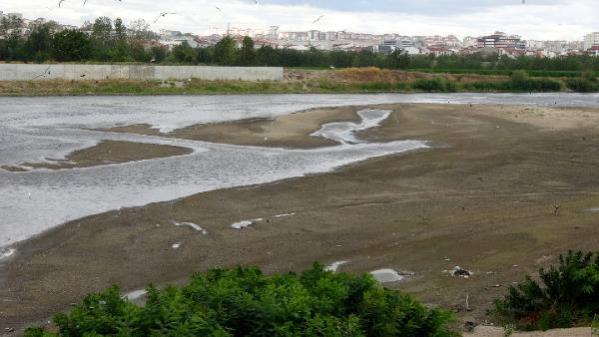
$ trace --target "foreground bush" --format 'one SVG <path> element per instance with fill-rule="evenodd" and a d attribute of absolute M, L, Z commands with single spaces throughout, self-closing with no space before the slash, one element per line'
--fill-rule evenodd
<path fill-rule="evenodd" d="M 102 293 L 89 295 L 68 314 L 59 314 L 53 319 L 60 331 L 55 335 L 40 328 L 31 328 L 26 331 L 26 337 L 75 336 L 186 336 L 324 336 L 328 337 L 357 336 L 398 336 L 407 337 L 432 336 L 436 337 L 457 336 L 447 328 L 452 315 L 444 311 L 426 308 L 408 296 L 380 287 L 370 275 L 354 276 L 342 273 L 336 274 L 325 271 L 321 265 L 316 264 L 311 270 L 298 274 L 290 273 L 285 275 L 265 276 L 257 268 L 218 269 L 195 275 L 188 285 L 161 290 L 149 286 L 146 306 L 139 307 L 121 298 L 119 289 L 115 286 Z"/>
<path fill-rule="evenodd" d="M 540 283 L 528 276 L 524 282 L 510 287 L 504 299 L 497 300 L 495 312 L 504 323 L 513 323 L 519 328 L 529 330 L 539 329 L 544 330 L 555 328 L 567 328 L 577 325 L 589 325 L 595 313 L 599 313 L 599 256 L 595 256 L 591 253 L 569 252 L 566 256 L 560 256 L 559 266 L 553 266 L 546 270 L 540 269 Z"/>

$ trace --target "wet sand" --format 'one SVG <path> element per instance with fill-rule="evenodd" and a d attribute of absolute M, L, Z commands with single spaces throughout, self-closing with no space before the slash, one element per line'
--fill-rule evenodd
<path fill-rule="evenodd" d="M 559 253 L 572 249 L 597 250 L 599 246 L 598 214 L 584 211 L 599 206 L 599 176 L 596 172 L 599 162 L 599 109 L 558 109 L 490 106 L 400 104 L 384 107 L 395 111 L 380 127 L 360 133 L 360 137 L 375 141 L 406 139 L 427 139 L 437 148 L 381 158 L 342 168 L 334 172 L 262 185 L 207 192 L 175 201 L 110 212 L 74 221 L 17 245 L 17 255 L 3 266 L 0 281 L 0 327 L 18 327 L 45 320 L 57 311 L 66 310 L 88 292 L 101 290 L 114 283 L 120 284 L 124 291 L 136 290 L 150 283 L 161 284 L 184 281 L 194 272 L 217 266 L 258 265 L 268 273 L 307 269 L 314 260 L 327 264 L 344 260 L 349 262 L 340 266 L 338 271 L 363 272 L 387 268 L 414 273 L 402 282 L 386 286 L 404 290 L 430 304 L 454 309 L 461 315 L 473 316 L 481 322 L 493 300 L 504 293 L 507 286 L 544 265 L 555 262 Z M 218 125 L 225 135 L 256 128 L 256 121 Z M 443 272 L 458 265 L 475 273 L 470 279 L 454 278 Z M 289 131 L 294 146 L 314 146 L 312 138 Z M 230 228 L 232 223 L 263 217 L 262 222 L 241 230 Z M 198 224 L 207 231 L 206 236 L 190 227 L 173 225 L 173 221 Z M 240 137 L 234 142 L 254 144 L 256 136 Z M 283 143 L 289 127 L 276 129 Z M 465 295 L 470 299 L 471 312 L 464 312 Z M 311 130 L 323 120 L 314 119 L 319 123 L 298 130 Z M 559 215 L 554 215 L 555 204 L 561 205 Z"/>
<path fill-rule="evenodd" d="M 147 124 L 141 124 L 103 129 L 99 131 L 120 132 L 170 137 L 230 144 L 271 147 L 298 148 L 313 148 L 336 145 L 333 141 L 319 137 L 311 137 L 307 135 L 320 129 L 322 124 L 343 121 L 357 122 L 361 120 L 356 112 L 361 108 L 358 107 L 340 107 L 336 108 L 314 109 L 279 117 L 274 119 L 258 118 L 214 124 L 197 124 L 167 133 L 163 133 Z"/>
<path fill-rule="evenodd" d="M 26 171 L 25 167 L 29 168 L 64 169 L 88 167 L 121 163 L 174 156 L 188 154 L 193 152 L 191 149 L 175 146 L 133 142 L 105 140 L 92 147 L 76 151 L 66 156 L 65 160 L 58 160 L 49 162 L 31 163 L 26 163 L 22 166 L 3 166 L 0 168 L 15 172 Z"/>

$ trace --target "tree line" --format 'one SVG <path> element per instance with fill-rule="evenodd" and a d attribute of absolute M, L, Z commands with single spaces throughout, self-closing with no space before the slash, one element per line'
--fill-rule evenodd
<path fill-rule="evenodd" d="M 32 26 L 30 33 L 25 37 L 19 31 L 20 23 L 3 20 L 0 24 L 0 36 L 5 36 L 0 42 L 0 60 L 6 61 L 35 62 L 55 61 L 60 62 L 150 62 L 174 64 L 197 64 L 220 65 L 300 67 L 319 68 L 376 67 L 390 69 L 405 69 L 439 71 L 468 70 L 475 72 L 500 74 L 517 70 L 524 70 L 544 72 L 559 71 L 599 71 L 599 58 L 588 56 L 569 56 L 549 58 L 522 56 L 514 58 L 495 54 L 451 55 L 436 56 L 432 55 L 408 55 L 399 51 L 389 54 L 377 53 L 368 50 L 356 51 L 325 51 L 314 48 L 304 51 L 282 48 L 276 48 L 266 45 L 257 47 L 251 37 L 245 37 L 240 44 L 232 37 L 226 36 L 213 46 L 194 48 L 185 42 L 171 49 L 151 42 L 157 38 L 156 34 L 149 30 L 149 26 L 142 20 L 135 21 L 127 28 L 119 17 L 113 21 L 107 17 L 99 17 L 92 23 L 86 23 L 82 30 L 60 30 L 58 23 L 52 22 Z"/>

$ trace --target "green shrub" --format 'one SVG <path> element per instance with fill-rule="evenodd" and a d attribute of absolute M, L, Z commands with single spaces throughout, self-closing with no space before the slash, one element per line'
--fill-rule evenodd
<path fill-rule="evenodd" d="M 549 92 L 560 91 L 562 87 L 561 83 L 555 80 L 540 78 L 530 78 L 526 72 L 522 71 L 514 71 L 509 81 L 493 82 L 486 81 L 466 83 L 463 87 L 468 90 L 483 91 L 500 91 L 523 92 Z"/>
<path fill-rule="evenodd" d="M 577 92 L 594 92 L 599 91 L 599 83 L 587 80 L 581 78 L 577 78 L 575 79 L 567 79 L 566 82 L 566 86 L 570 89 Z"/>
<path fill-rule="evenodd" d="M 466 83 L 463 85 L 464 89 L 468 90 L 477 91 L 499 91 L 504 90 L 505 86 L 505 82 L 494 82 L 484 81 L 480 81 L 478 82 L 474 82 Z"/>
<path fill-rule="evenodd" d="M 456 92 L 456 83 L 452 82 L 439 77 L 433 79 L 418 79 L 412 83 L 412 89 L 428 92 Z"/>
<path fill-rule="evenodd" d="M 359 276 L 325 271 L 321 265 L 315 264 L 313 268 L 300 274 L 292 273 L 267 277 L 256 268 L 216 269 L 194 276 L 188 285 L 181 287 L 170 287 L 162 290 L 149 286 L 146 306 L 139 307 L 122 298 L 116 285 L 102 293 L 89 295 L 68 314 L 57 314 L 54 321 L 60 332 L 53 334 L 37 327 L 26 330 L 26 337 L 66 336 L 71 337 L 90 336 L 243 336 L 268 337 L 272 336 L 323 337 L 409 336 L 418 337 L 433 336 L 437 337 L 458 336 L 447 327 L 453 316 L 442 310 L 426 308 L 410 297 L 381 287 L 368 274 Z"/>
<path fill-rule="evenodd" d="M 583 72 L 580 78 L 571 78 L 566 80 L 566 86 L 570 89 L 577 92 L 595 92 L 599 91 L 599 83 L 596 78 L 592 72 Z"/>
<path fill-rule="evenodd" d="M 595 313 L 599 313 L 599 256 L 595 256 L 591 253 L 574 252 L 570 251 L 566 256 L 560 256 L 559 266 L 553 266 L 548 269 L 540 269 L 539 274 L 540 283 L 528 276 L 524 282 L 509 288 L 508 293 L 504 298 L 496 301 L 494 313 L 504 322 L 515 323 L 519 328 L 531 330 L 536 329 L 567 328 L 580 324 L 586 324 L 590 323 Z"/>
<path fill-rule="evenodd" d="M 394 83 L 390 82 L 373 82 L 369 83 L 361 83 L 356 85 L 358 90 L 375 91 L 404 91 L 408 89 L 408 85 L 403 82 L 398 82 Z"/>
<path fill-rule="evenodd" d="M 541 78 L 542 79 L 534 78 L 530 78 L 525 71 L 514 71 L 511 76 L 511 80 L 505 83 L 505 89 L 513 91 L 545 92 L 557 91 L 561 91 L 561 83 L 557 81 L 549 79 Z"/>

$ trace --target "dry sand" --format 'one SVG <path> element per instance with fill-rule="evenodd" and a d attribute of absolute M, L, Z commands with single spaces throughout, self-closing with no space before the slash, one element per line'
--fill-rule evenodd
<path fill-rule="evenodd" d="M 69 223 L 19 245 L 17 257 L 3 267 L 0 282 L 0 327 L 19 327 L 40 321 L 78 301 L 88 292 L 101 290 L 114 283 L 120 284 L 124 291 L 139 289 L 151 282 L 157 284 L 184 281 L 194 272 L 217 266 L 256 265 L 271 273 L 308 268 L 314 260 L 326 263 L 347 260 L 338 270 L 360 273 L 383 268 L 414 272 L 405 282 L 387 285 L 410 293 L 427 303 L 454 309 L 458 314 L 473 316 L 481 323 L 494 298 L 505 293 L 506 287 L 546 264 L 555 262 L 559 253 L 572 249 L 595 250 L 599 249 L 599 214 L 584 211 L 599 206 L 599 129 L 599 110 L 414 104 L 385 106 L 395 111 L 381 127 L 361 133 L 361 137 L 374 141 L 402 139 L 427 139 L 439 147 L 433 149 L 375 159 L 327 173 L 262 185 L 208 192 L 173 201 L 95 215 Z M 294 116 L 303 127 L 274 121 L 247 121 L 248 137 L 237 137 L 236 143 L 255 144 L 256 138 L 250 131 L 274 124 L 271 135 L 277 134 L 283 143 L 287 134 L 295 146 L 314 146 L 313 140 L 305 135 L 330 118 L 324 113 L 318 116 L 298 114 Z M 470 279 L 454 278 L 443 272 L 457 265 L 475 272 Z M 242 231 L 229 228 L 233 222 L 264 217 L 264 221 Z M 201 235 L 189 228 L 172 226 L 172 221 L 199 223 L 209 234 Z M 216 126 L 227 136 L 244 129 L 244 122 Z M 464 313 L 465 295 L 469 296 L 472 312 Z M 561 206 L 561 213 L 555 217 L 553 210 L 556 203 Z M 178 250 L 171 249 L 175 242 L 182 243 Z M 286 217 L 274 217 L 285 213 L 296 213 Z"/>

